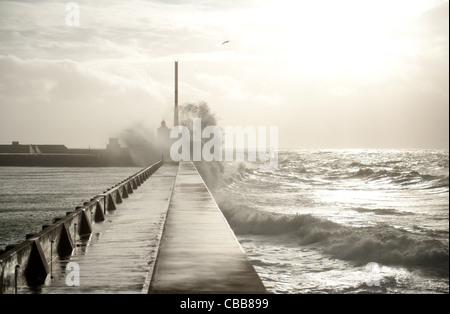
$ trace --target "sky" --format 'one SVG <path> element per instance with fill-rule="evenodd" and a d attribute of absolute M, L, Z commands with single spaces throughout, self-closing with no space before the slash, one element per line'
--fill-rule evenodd
<path fill-rule="evenodd" d="M 164 118 L 173 127 L 174 81 L 174 60 L 179 62 L 179 104 L 206 102 L 217 117 L 219 126 L 278 126 L 278 148 L 300 149 L 305 148 L 447 148 L 449 143 L 449 2 L 440 0 L 276 0 L 136 0 L 120 1 L 116 0 L 74 1 L 79 7 L 79 26 L 65 22 L 74 9 L 66 10 L 67 1 L 0 1 L 0 145 L 16 141 L 28 144 L 66 144 L 69 148 L 105 147 L 109 137 L 119 137 L 125 130 L 138 127 L 152 133 Z"/>

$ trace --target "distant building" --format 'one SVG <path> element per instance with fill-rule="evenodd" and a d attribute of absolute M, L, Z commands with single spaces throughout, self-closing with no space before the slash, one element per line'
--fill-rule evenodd
<path fill-rule="evenodd" d="M 106 148 L 107 150 L 112 151 L 120 150 L 119 138 L 110 138 L 109 140 L 109 144 L 107 144 Z"/>
<path fill-rule="evenodd" d="M 17 141 L 13 141 L 11 145 L 0 145 L 0 154 L 7 154 L 5 153 L 14 154 L 37 154 L 38 152 L 48 154 L 54 154 L 59 153 L 61 154 L 68 153 L 68 148 L 64 145 L 47 145 L 21 144 Z"/>
<path fill-rule="evenodd" d="M 125 147 L 121 147 L 117 138 L 110 138 L 108 143 L 105 149 L 70 149 L 63 145 L 51 145 L 21 144 L 17 141 L 13 141 L 11 145 L 0 145 L 0 166 L 40 166 L 51 167 L 55 166 L 60 167 L 96 167 L 113 166 L 117 167 L 128 166 L 136 166 L 130 154 L 129 150 Z"/>
<path fill-rule="evenodd" d="M 157 139 L 158 149 L 163 157 L 164 160 L 166 161 L 170 160 L 170 150 L 171 142 L 170 135 L 171 129 L 168 128 L 164 119 L 163 119 L 160 126 L 157 130 Z"/>
<path fill-rule="evenodd" d="M 164 119 L 163 119 L 160 126 L 157 130 L 157 135 L 159 140 L 160 139 L 165 140 L 170 138 L 170 133 L 171 129 L 169 129 L 166 125 L 166 123 Z"/>

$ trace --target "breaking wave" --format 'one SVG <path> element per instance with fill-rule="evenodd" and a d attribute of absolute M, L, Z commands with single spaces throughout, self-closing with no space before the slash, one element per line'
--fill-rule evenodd
<path fill-rule="evenodd" d="M 237 236 L 256 235 L 276 244 L 316 250 L 331 258 L 348 261 L 357 265 L 375 262 L 385 265 L 433 268 L 448 274 L 449 264 L 448 228 L 429 228 L 429 221 L 449 220 L 445 211 L 448 201 L 442 201 L 448 194 L 449 179 L 448 168 L 448 153 L 432 156 L 435 160 L 425 160 L 420 164 L 420 157 L 402 159 L 403 153 L 381 153 L 377 155 L 345 156 L 331 152 L 317 152 L 285 153 L 279 155 L 278 170 L 271 172 L 260 171 L 260 165 L 243 162 L 226 164 L 199 163 L 197 167 L 211 190 L 220 208 Z M 354 214 L 361 219 L 369 219 L 359 224 L 342 224 L 326 215 L 315 212 L 316 207 L 322 209 L 328 207 L 339 216 L 339 210 L 345 211 L 344 216 Z M 406 200 L 416 206 L 415 196 L 425 207 L 429 207 L 433 216 L 424 215 L 424 208 L 414 209 L 401 202 Z M 429 198 L 422 198 L 420 190 L 429 191 L 428 197 L 439 197 L 432 203 L 427 203 Z M 373 189 L 383 192 L 386 199 L 378 199 Z M 395 225 L 404 220 L 406 227 Z M 354 191 L 362 193 L 351 199 Z M 303 207 L 308 209 L 308 214 L 302 214 Z M 399 195 L 404 195 L 404 200 L 395 199 Z"/>
<path fill-rule="evenodd" d="M 332 221 L 315 217 L 309 214 L 303 214 L 291 215 L 265 212 L 234 204 L 232 200 L 225 200 L 218 204 L 236 234 L 270 235 L 284 236 L 285 241 L 299 245 L 313 245 L 332 257 L 355 262 L 361 264 L 373 261 L 388 265 L 448 267 L 449 256 L 448 247 L 439 240 L 418 236 L 404 230 L 399 230 L 387 225 L 381 224 L 371 227 L 350 227 L 341 225 Z"/>

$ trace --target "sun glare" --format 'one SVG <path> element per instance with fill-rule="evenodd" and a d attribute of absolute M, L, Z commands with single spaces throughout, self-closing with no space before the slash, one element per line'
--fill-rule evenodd
<path fill-rule="evenodd" d="M 345 76 L 366 77 L 389 74 L 392 70 L 398 53 L 398 47 L 391 35 L 401 23 L 402 16 L 407 17 L 407 13 L 398 14 L 401 7 L 393 5 L 385 1 L 358 1 L 350 0 L 342 2 L 324 0 L 311 2 L 295 1 L 268 2 L 267 7 L 258 17 L 252 17 L 252 22 L 270 25 L 264 36 L 252 38 L 260 38 L 259 44 L 270 51 L 282 55 L 292 66 L 292 71 L 312 75 L 330 78 Z"/>

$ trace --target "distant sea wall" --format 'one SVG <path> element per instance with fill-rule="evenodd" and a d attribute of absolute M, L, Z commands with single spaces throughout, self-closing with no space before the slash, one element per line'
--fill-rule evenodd
<path fill-rule="evenodd" d="M 0 166 L 32 167 L 132 167 L 137 166 L 129 154 L 125 154 L 118 156 L 109 156 L 106 154 L 101 155 L 81 154 L 41 154 L 37 155 L 27 154 L 0 154 Z"/>
<path fill-rule="evenodd" d="M 70 149 L 63 145 L 49 145 L 21 144 L 17 141 L 13 141 L 10 145 L 0 145 L 0 166 L 13 166 L 26 167 L 30 166 L 53 167 L 129 167 L 140 166 L 133 156 L 132 152 L 126 147 L 121 147 L 117 138 L 110 138 L 108 143 L 105 149 Z M 148 159 L 143 166 L 149 164 Z M 154 162 L 160 158 L 153 158 Z M 151 156 L 157 155 L 156 152 Z"/>

